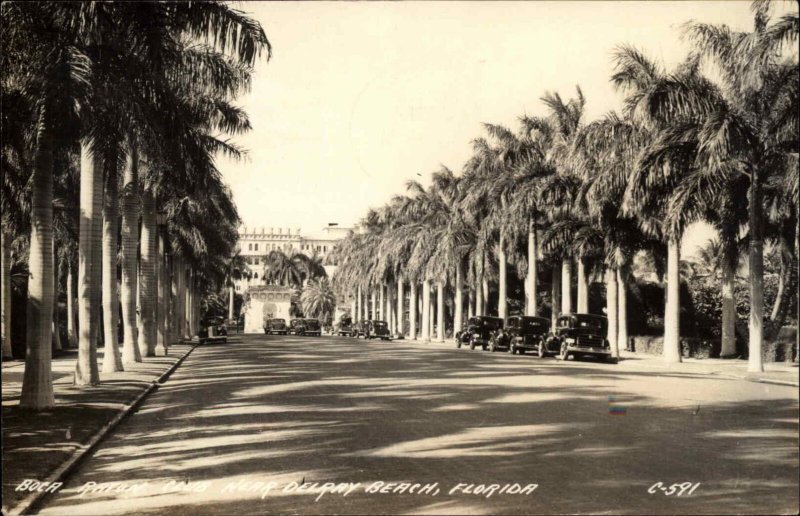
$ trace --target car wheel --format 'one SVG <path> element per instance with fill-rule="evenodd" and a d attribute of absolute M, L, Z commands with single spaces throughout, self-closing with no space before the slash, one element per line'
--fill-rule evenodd
<path fill-rule="evenodd" d="M 470 342 L 470 350 L 474 350 L 476 345 L 475 343 L 474 336 L 471 336 L 470 339 L 469 344 Z"/>
<path fill-rule="evenodd" d="M 497 351 L 496 344 L 496 338 L 492 338 L 490 342 L 489 349 L 489 351 L 493 353 Z"/>
<path fill-rule="evenodd" d="M 537 352 L 537 356 L 540 358 L 545 358 L 547 355 L 545 348 L 544 342 L 540 342 L 538 346 Z"/>
<path fill-rule="evenodd" d="M 513 342 L 510 342 L 507 350 L 509 354 L 515 354 L 516 352 L 516 348 Z"/>
<path fill-rule="evenodd" d="M 569 355 L 566 342 L 561 344 L 560 353 L 560 359 L 565 361 L 568 359 Z"/>
<path fill-rule="evenodd" d="M 462 341 L 461 341 L 460 337 L 456 339 L 457 350 L 458 349 L 460 349 L 462 345 Z"/>

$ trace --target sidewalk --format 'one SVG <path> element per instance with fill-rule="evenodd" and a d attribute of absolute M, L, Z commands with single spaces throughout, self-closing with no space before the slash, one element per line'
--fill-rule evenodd
<path fill-rule="evenodd" d="M 748 361 L 739 359 L 711 359 L 683 358 L 681 363 L 670 365 L 665 364 L 661 356 L 643 353 L 637 353 L 621 350 L 619 363 L 613 366 L 623 370 L 627 369 L 632 371 L 638 369 L 688 373 L 703 375 L 713 375 L 779 385 L 800 386 L 800 369 L 797 364 L 789 363 L 764 363 L 765 373 L 747 373 Z M 406 339 L 405 342 L 426 345 L 432 345 L 456 349 L 452 338 L 443 342 L 415 340 Z"/>
<path fill-rule="evenodd" d="M 784 385 L 800 386 L 800 369 L 797 364 L 781 362 L 780 363 L 764 362 L 765 371 L 761 373 L 751 373 L 747 371 L 748 364 L 747 360 L 710 358 L 705 359 L 691 358 L 683 358 L 681 363 L 669 365 L 665 364 L 661 356 L 642 353 L 637 353 L 621 350 L 620 354 L 621 358 L 619 366 L 626 367 L 639 367 L 669 371 L 678 371 L 699 374 L 715 375 L 738 378 L 757 382 Z"/>
<path fill-rule="evenodd" d="M 169 357 L 150 357 L 120 373 L 100 373 L 101 382 L 97 387 L 80 388 L 72 385 L 77 350 L 69 350 L 53 360 L 53 379 L 56 407 L 52 410 L 36 413 L 20 410 L 18 406 L 25 361 L 17 360 L 2 363 L 2 483 L 3 513 L 7 514 L 24 500 L 26 504 L 42 493 L 14 490 L 28 478 L 41 482 L 61 480 L 47 477 L 66 474 L 78 458 L 91 449 L 98 439 L 119 422 L 121 418 L 158 385 L 158 381 L 193 349 L 194 345 L 178 344 L 169 347 Z M 98 363 L 102 364 L 102 350 L 98 350 Z"/>

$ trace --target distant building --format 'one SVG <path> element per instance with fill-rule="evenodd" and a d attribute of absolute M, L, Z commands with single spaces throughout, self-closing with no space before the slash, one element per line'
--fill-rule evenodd
<path fill-rule="evenodd" d="M 250 285 L 263 285 L 264 264 L 266 256 L 272 251 L 279 250 L 290 256 L 297 253 L 321 257 L 329 276 L 333 273 L 336 267 L 336 262 L 326 259 L 339 241 L 346 237 L 351 229 L 334 224 L 330 224 L 318 232 L 302 235 L 300 229 L 268 227 L 253 227 L 243 226 L 239 228 L 239 239 L 237 247 L 247 264 L 249 277 L 234 281 L 236 291 L 244 293 Z"/>

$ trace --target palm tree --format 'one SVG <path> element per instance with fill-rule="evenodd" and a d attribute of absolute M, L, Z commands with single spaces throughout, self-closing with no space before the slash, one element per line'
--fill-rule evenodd
<path fill-rule="evenodd" d="M 693 22 L 687 25 L 686 32 L 702 56 L 711 59 L 721 70 L 721 87 L 705 98 L 702 104 L 695 99 L 705 91 L 676 89 L 674 105 L 692 110 L 696 117 L 693 124 L 683 128 L 680 138 L 697 143 L 696 159 L 717 182 L 724 182 L 726 175 L 744 176 L 749 182 L 748 210 L 749 246 L 748 258 L 750 286 L 749 357 L 748 372 L 763 372 L 763 275 L 764 204 L 763 189 L 773 175 L 787 175 L 796 162 L 789 149 L 796 148 L 798 139 L 797 112 L 799 108 L 797 91 L 798 71 L 796 54 L 785 57 L 781 50 L 787 45 L 796 43 L 800 29 L 797 22 L 797 12 L 784 15 L 779 21 L 770 25 L 769 2 L 758 1 L 753 3 L 754 25 L 752 32 L 735 32 L 728 27 Z"/>
<path fill-rule="evenodd" d="M 680 182 L 691 170 L 691 162 L 681 148 L 677 153 L 664 152 L 674 130 L 687 122 L 686 110 L 671 109 L 672 96 L 664 95 L 663 91 L 675 85 L 680 88 L 690 85 L 710 93 L 710 84 L 698 74 L 697 61 L 692 55 L 674 74 L 668 74 L 658 65 L 632 47 L 622 46 L 615 51 L 616 71 L 611 78 L 616 87 L 627 93 L 625 101 L 625 115 L 648 130 L 651 135 L 651 143 L 629 178 L 623 205 L 625 215 L 638 217 L 651 234 L 661 233 L 667 242 L 667 277 L 664 344 L 664 360 L 669 363 L 681 361 L 680 344 L 680 288 L 680 241 L 683 230 L 693 219 L 693 214 L 682 213 L 671 202 L 671 197 Z M 702 97 L 696 97 L 698 107 L 704 104 Z"/>
<path fill-rule="evenodd" d="M 323 277 L 318 279 L 310 280 L 301 295 L 301 301 L 305 315 L 309 317 L 318 318 L 324 321 L 328 321 L 333 315 L 336 304 L 336 295 L 328 277 Z"/>
<path fill-rule="evenodd" d="M 38 4 L 3 4 L 2 9 L 4 54 L 3 52 L 4 91 L 16 90 L 27 107 L 28 132 L 33 142 L 31 165 L 31 233 L 30 237 L 26 361 L 20 404 L 24 408 L 40 410 L 53 406 L 54 402 L 50 370 L 51 364 L 52 316 L 54 291 L 53 241 L 53 165 L 54 139 L 58 132 L 75 120 L 74 101 L 82 96 L 88 83 L 88 62 L 85 55 L 71 43 L 72 37 L 59 24 L 61 18 L 49 12 L 49 7 Z"/>

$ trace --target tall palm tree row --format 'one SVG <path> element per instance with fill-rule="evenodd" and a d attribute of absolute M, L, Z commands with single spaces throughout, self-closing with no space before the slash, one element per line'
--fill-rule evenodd
<path fill-rule="evenodd" d="M 105 342 L 103 370 L 111 373 L 150 354 L 158 342 L 164 314 L 176 314 L 185 294 L 193 300 L 186 307 L 196 331 L 200 291 L 219 282 L 235 243 L 238 214 L 213 162 L 218 151 L 239 157 L 242 151 L 219 135 L 234 135 L 250 129 L 246 114 L 230 102 L 248 88 L 254 62 L 271 47 L 260 25 L 228 5 L 209 3 L 133 3 L 109 2 L 98 4 L 67 4 L 4 3 L 2 7 L 3 33 L 3 104 L 16 106 L 3 112 L 3 202 L 3 244 L 22 235 L 29 241 L 26 363 L 20 406 L 44 410 L 54 404 L 50 367 L 54 288 L 53 228 L 54 184 L 67 172 L 59 156 L 69 154 L 80 167 L 80 206 L 70 212 L 75 216 L 78 282 L 78 359 L 75 370 L 76 385 L 95 385 L 100 379 L 97 361 L 98 343 Z M 174 263 L 189 265 L 193 279 L 188 289 L 166 299 L 167 269 L 179 276 L 187 271 Z M 120 356 L 116 339 L 116 284 L 118 251 L 122 268 L 121 293 L 124 335 Z M 137 326 L 136 311 L 137 290 L 143 307 L 142 329 Z M 118 206 L 122 206 L 121 243 L 117 242 Z M 21 184 L 20 192 L 8 198 L 5 194 Z M 137 248 L 141 245 L 143 251 L 139 268 Z M 179 291 L 183 277 L 173 283 Z M 73 293 L 67 292 L 68 306 Z"/>
<path fill-rule="evenodd" d="M 799 77 L 797 55 L 790 48 L 798 39 L 797 11 L 772 21 L 769 2 L 753 2 L 754 25 L 751 32 L 737 32 L 727 27 L 688 22 L 683 29 L 695 50 L 671 72 L 639 50 L 624 44 L 614 50 L 612 84 L 623 96 L 623 109 L 593 121 L 584 121 L 585 99 L 579 87 L 574 98 L 565 100 L 552 91 L 542 95 L 545 117 L 522 116 L 517 133 L 498 124 L 484 124 L 486 135 L 473 140 L 474 153 L 458 175 L 446 168 L 433 173 L 429 186 L 409 181 L 407 193 L 370 212 L 335 251 L 340 265 L 332 280 L 340 295 L 357 295 L 394 281 L 410 296 L 408 302 L 409 338 L 440 338 L 444 327 L 461 328 L 465 314 L 483 315 L 489 306 L 500 317 L 509 316 L 508 265 L 525 281 L 524 314 L 539 314 L 540 265 L 552 266 L 551 306 L 554 319 L 560 311 L 589 311 L 589 283 L 602 278 L 606 285 L 609 338 L 615 355 L 628 341 L 627 293 L 633 279 L 633 257 L 644 252 L 653 263 L 665 264 L 664 361 L 681 361 L 680 246 L 687 227 L 698 220 L 709 223 L 719 232 L 723 307 L 721 326 L 723 356 L 734 355 L 735 300 L 732 286 L 742 244 L 747 242 L 750 291 L 749 370 L 761 371 L 764 336 L 775 336 L 786 315 L 786 285 L 796 285 L 798 218 Z M 763 309 L 763 250 L 765 241 L 780 248 L 782 290 L 765 325 Z M 422 299 L 418 325 L 417 312 L 419 291 Z M 403 313 L 405 300 L 398 300 L 398 313 Z M 577 303 L 573 302 L 573 286 L 577 287 Z M 453 324 L 442 320 L 448 312 Z"/>

